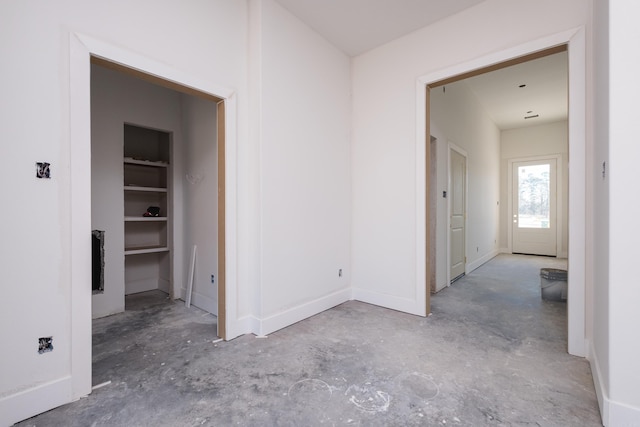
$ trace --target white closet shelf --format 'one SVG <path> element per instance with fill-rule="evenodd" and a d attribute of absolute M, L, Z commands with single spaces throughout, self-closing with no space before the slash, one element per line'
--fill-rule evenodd
<path fill-rule="evenodd" d="M 124 191 L 128 191 L 149 192 L 154 192 L 167 193 L 167 188 L 153 187 L 149 187 L 130 185 L 125 185 L 124 187 Z"/>
<path fill-rule="evenodd" d="M 168 220 L 167 217 L 152 217 L 132 216 L 125 216 L 124 220 L 126 221 L 124 222 L 165 222 Z"/>
<path fill-rule="evenodd" d="M 133 164 L 145 166 L 158 167 L 162 167 L 167 168 L 169 164 L 165 162 L 159 161 L 140 160 L 131 158 L 129 157 L 125 157 L 124 159 L 124 163 L 127 164 Z"/>
<path fill-rule="evenodd" d="M 168 252 L 169 248 L 165 246 L 146 246 L 142 247 L 135 247 L 125 248 L 124 254 L 127 255 L 146 254 L 151 253 Z"/>

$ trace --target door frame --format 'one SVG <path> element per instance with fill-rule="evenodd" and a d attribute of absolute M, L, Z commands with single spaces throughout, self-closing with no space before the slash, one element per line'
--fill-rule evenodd
<path fill-rule="evenodd" d="M 584 26 L 569 30 L 526 42 L 497 52 L 488 53 L 472 60 L 454 65 L 419 76 L 416 81 L 416 212 L 416 292 L 419 299 L 429 287 L 430 266 L 425 255 L 430 252 L 429 237 L 429 150 L 425 150 L 425 143 L 431 134 L 429 104 L 431 88 L 466 78 L 479 73 L 498 69 L 550 54 L 549 50 L 567 50 L 569 67 L 568 113 L 569 157 L 570 157 L 568 210 L 571 214 L 571 222 L 568 232 L 568 262 L 572 271 L 568 281 L 568 351 L 571 355 L 587 357 L 586 320 L 586 198 L 587 146 L 586 57 L 586 32 Z M 428 303 L 424 312 L 429 313 Z"/>
<path fill-rule="evenodd" d="M 451 172 L 451 150 L 455 151 L 465 158 L 465 177 L 464 204 L 465 208 L 464 221 L 464 255 L 465 259 L 464 264 L 464 274 L 466 274 L 467 268 L 467 242 L 468 238 L 467 229 L 467 213 L 468 191 L 468 156 L 466 151 L 451 141 L 448 141 L 447 162 L 448 174 L 447 193 L 448 191 L 447 204 L 447 219 L 446 223 L 447 229 L 447 281 L 446 287 L 451 286 L 451 220 L 452 200 L 450 196 L 451 194 L 452 181 Z"/>
<path fill-rule="evenodd" d="M 166 88 L 173 91 L 197 97 L 216 104 L 216 118 L 217 176 L 218 180 L 216 189 L 218 212 L 217 227 L 218 231 L 217 242 L 218 261 L 217 282 L 217 336 L 226 339 L 225 280 L 225 185 L 225 143 L 226 139 L 225 124 L 225 100 L 215 95 L 152 75 L 139 70 L 98 57 L 91 55 L 89 63 L 127 75 L 137 78 L 152 84 Z M 174 285 L 182 279 L 176 276 L 175 260 L 177 251 L 174 243 L 171 255 L 170 297 L 177 300 L 180 296 L 180 288 Z M 175 223 L 171 229 L 171 241 L 176 242 L 175 229 Z M 172 152 L 176 149 L 172 142 L 171 147 Z"/>
<path fill-rule="evenodd" d="M 70 127 L 69 142 L 70 154 L 71 236 L 71 300 L 70 305 L 71 341 L 71 358 L 70 369 L 71 389 L 68 395 L 71 401 L 90 393 L 92 372 L 91 323 L 91 288 L 85 285 L 91 282 L 91 241 L 89 237 L 91 228 L 91 174 L 90 159 L 91 155 L 90 92 L 90 65 L 92 57 L 110 63 L 146 80 L 174 90 L 223 102 L 223 128 L 224 191 L 217 193 L 224 210 L 222 235 L 223 253 L 223 265 L 219 267 L 223 273 L 224 281 L 219 282 L 218 294 L 223 298 L 225 309 L 221 313 L 225 317 L 220 335 L 227 340 L 239 335 L 243 332 L 237 321 L 236 305 L 237 285 L 237 205 L 236 201 L 237 187 L 236 173 L 237 169 L 237 131 L 236 127 L 237 115 L 236 94 L 234 90 L 216 85 L 154 60 L 83 34 L 71 33 L 69 43 L 69 117 Z"/>
<path fill-rule="evenodd" d="M 561 259 L 563 254 L 561 250 L 564 217 L 562 214 L 562 202 L 564 195 L 562 182 L 564 178 L 563 171 L 561 164 L 562 154 L 555 154 L 553 155 L 536 156 L 508 159 L 507 204 L 508 219 L 507 236 L 507 248 L 509 253 L 513 253 L 513 247 L 512 243 L 513 235 L 513 223 L 511 215 L 513 214 L 513 187 L 514 183 L 513 176 L 513 164 L 520 162 L 539 161 L 556 159 L 556 173 L 555 177 L 556 181 L 556 257 Z"/>

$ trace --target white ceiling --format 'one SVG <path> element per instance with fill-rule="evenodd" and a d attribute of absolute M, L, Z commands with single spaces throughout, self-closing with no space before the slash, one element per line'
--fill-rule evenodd
<path fill-rule="evenodd" d="M 275 0 L 280 4 L 333 44 L 350 56 L 355 56 L 466 9 L 485 0 Z"/>
<path fill-rule="evenodd" d="M 480 3 L 485 0 L 275 0 L 286 9 L 348 55 L 355 56 L 360 54 Z M 500 129 L 509 129 L 567 119 L 567 56 L 565 52 L 471 78 L 454 84 L 468 84 Z M 525 120 L 524 116 L 536 114 L 540 117 Z M 527 84 L 525 88 L 518 88 L 522 84 Z"/>
<path fill-rule="evenodd" d="M 568 76 L 567 53 L 563 52 L 534 60 L 470 78 L 464 81 L 476 95 L 496 124 L 501 130 L 541 124 L 567 119 L 568 111 Z M 524 116 L 538 115 L 539 117 L 525 119 Z M 527 86 L 521 88 L 522 83 Z"/>

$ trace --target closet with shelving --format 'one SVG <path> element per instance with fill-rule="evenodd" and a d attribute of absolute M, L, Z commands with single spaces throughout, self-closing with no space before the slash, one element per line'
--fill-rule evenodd
<path fill-rule="evenodd" d="M 171 218 L 170 212 L 171 204 L 169 185 L 171 168 L 170 155 L 171 133 L 128 124 L 124 124 L 124 152 L 123 159 L 124 183 L 123 187 L 124 215 L 125 295 L 157 289 L 169 293 L 171 280 L 171 243 L 170 238 Z"/>
<path fill-rule="evenodd" d="M 92 63 L 91 74 L 91 184 L 92 228 L 102 236 L 101 246 L 97 247 L 96 265 L 101 266 L 92 298 L 92 318 L 98 318 L 125 311 L 126 295 L 158 291 L 166 293 L 168 299 L 185 298 L 188 286 L 192 284 L 192 304 L 213 314 L 217 314 L 219 269 L 218 262 L 219 228 L 218 215 L 220 194 L 218 190 L 218 106 L 210 100 L 177 92 Z M 190 283 L 190 254 L 197 245 L 197 259 L 192 281 Z"/>

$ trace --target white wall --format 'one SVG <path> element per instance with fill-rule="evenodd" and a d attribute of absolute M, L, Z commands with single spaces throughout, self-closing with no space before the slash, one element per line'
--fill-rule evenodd
<path fill-rule="evenodd" d="M 3 201 L 0 247 L 3 283 L 7 284 L 0 306 L 0 332 L 5 350 L 0 355 L 0 424 L 7 425 L 90 392 L 90 318 L 72 318 L 72 301 L 79 301 L 71 286 L 74 266 L 82 260 L 72 258 L 72 204 L 79 203 L 71 197 L 71 175 L 70 135 L 76 130 L 70 127 L 70 38 L 73 33 L 81 33 L 174 68 L 199 80 L 235 90 L 238 108 L 237 137 L 240 142 L 247 140 L 246 52 L 247 30 L 247 6 L 245 2 L 220 0 L 190 3 L 188 8 L 181 2 L 131 1 L 117 0 L 108 2 L 77 0 L 46 2 L 29 0 L 18 2 L 2 2 L 0 17 L 0 54 L 3 59 L 3 78 L 0 85 L 3 94 L 0 121 L 4 134 L 2 153 L 5 164 L 0 170 L 2 182 L 13 184 L 1 186 L 0 195 Z M 36 181 L 34 168 L 38 160 L 52 163 L 52 179 Z M 37 353 L 37 339 L 53 335 L 55 351 L 41 355 Z M 251 268 L 241 259 L 238 295 L 245 293 L 247 272 Z M 238 180 L 244 180 L 249 173 L 243 157 L 238 160 Z M 238 298 L 237 316 L 247 315 L 249 311 L 246 299 Z M 238 199 L 238 210 L 246 209 L 247 199 Z M 72 342 L 72 336 L 83 336 L 81 342 Z M 86 305 L 90 304 L 90 290 L 86 296 Z M 243 241 L 240 250 L 251 244 Z M 176 23 L 188 23 L 183 29 Z"/>
<path fill-rule="evenodd" d="M 560 212 L 557 219 L 558 225 L 562 227 L 561 239 L 558 243 L 558 256 L 566 259 L 568 251 L 568 133 L 566 121 L 514 129 L 501 131 L 501 159 L 500 168 L 501 172 L 500 189 L 500 237 L 499 246 L 501 251 L 506 252 L 509 246 L 508 237 L 508 228 L 511 224 L 508 209 L 508 182 L 511 178 L 511 171 L 508 170 L 509 160 L 540 156 L 561 155 L 558 164 L 558 176 L 563 178 L 557 184 L 561 191 L 557 192 Z"/>
<path fill-rule="evenodd" d="M 110 2 L 72 0 L 3 2 L 0 17 L 0 52 L 3 62 L 0 126 L 3 130 L 1 181 L 0 197 L 3 201 L 0 248 L 4 287 L 0 331 L 6 351 L 0 352 L 0 424 L 9 424 L 83 395 L 90 391 L 90 327 L 70 317 L 77 292 L 72 292 L 72 217 L 70 158 L 70 99 L 69 40 L 73 33 L 83 33 L 206 82 L 234 90 L 237 113 L 237 179 L 238 287 L 234 293 L 235 331 L 271 331 L 346 298 L 350 282 L 359 296 L 383 295 L 387 305 L 418 307 L 416 237 L 416 78 L 589 23 L 589 5 L 607 13 L 609 2 L 581 0 L 522 2 L 490 0 L 353 59 L 350 80 L 349 60 L 269 0 L 249 2 L 254 13 L 249 15 L 246 2 L 217 0 L 189 4 L 115 0 Z M 597 92 L 596 137 L 587 135 L 594 151 L 589 169 L 595 196 L 589 203 L 588 255 L 593 262 L 592 358 L 601 364 L 598 390 L 604 397 L 603 413 L 638 424 L 639 343 L 633 339 L 638 325 L 638 287 L 631 287 L 637 234 L 623 225 L 638 210 L 636 201 L 628 197 L 629 182 L 633 183 L 637 147 L 627 141 L 638 132 L 632 106 L 638 96 L 634 82 L 638 69 L 632 62 L 639 28 L 634 21 L 640 7 L 632 0 L 611 0 L 611 24 L 596 14 L 596 24 L 605 31 L 596 36 L 596 82 L 586 88 Z M 52 162 L 52 180 L 35 180 L 34 162 Z M 54 352 L 37 355 L 37 337 L 54 335 Z M 610 184 L 598 182 L 599 165 L 611 155 Z M 346 264 L 346 277 L 339 281 L 335 269 Z M 611 27 L 611 70 L 606 68 Z M 71 341 L 79 329 L 84 334 L 81 343 Z M 79 355 L 83 365 L 79 372 L 72 372 Z M 587 92 L 588 112 L 595 102 Z M 187 21 L 189 32 L 175 26 Z M 606 105 L 611 102 L 611 123 Z M 350 88 L 354 99 L 349 109 Z"/>
<path fill-rule="evenodd" d="M 589 205 L 594 208 L 589 212 L 587 227 L 591 231 L 590 236 L 596 244 L 588 245 L 587 264 L 591 267 L 587 274 L 591 297 L 587 305 L 592 311 L 592 321 L 589 325 L 591 339 L 590 360 L 603 421 L 607 425 L 613 425 L 609 423 L 610 389 L 610 329 L 611 325 L 610 318 L 611 307 L 609 270 L 610 246 L 609 236 L 610 232 L 609 199 L 610 179 L 601 175 L 603 161 L 610 165 L 609 159 L 610 134 L 609 121 L 609 88 L 610 84 L 609 59 L 609 0 L 594 1 L 594 88 L 594 136 L 591 141 L 593 155 L 592 160 L 594 173 L 589 177 L 588 183 L 593 190 L 589 194 L 591 199 Z"/>
<path fill-rule="evenodd" d="M 629 226 L 629 221 L 640 215 L 640 199 L 636 198 L 635 186 L 638 181 L 637 161 L 640 156 L 640 146 L 635 143 L 635 136 L 640 133 L 640 125 L 634 107 L 640 94 L 636 81 L 640 67 L 633 47 L 640 38 L 640 28 L 636 19 L 640 14 L 640 3 L 629 0 L 609 0 L 609 116 L 598 115 L 599 124 L 603 125 L 602 132 L 608 129 L 609 223 L 609 306 L 608 310 L 609 324 L 609 389 L 611 402 L 609 425 L 640 425 L 640 394 L 637 389 L 640 382 L 640 341 L 637 337 L 640 314 L 638 303 L 640 299 L 640 288 L 637 284 L 637 245 L 640 238 L 640 231 L 635 227 Z M 599 307 L 600 301 L 594 300 L 598 318 L 607 313 L 607 309 Z M 606 160 L 606 148 L 598 148 L 598 164 Z M 599 197 L 607 196 L 606 189 L 599 185 Z M 596 351 L 600 357 L 603 343 L 598 343 Z M 605 139 L 596 143 L 607 143 Z M 606 73 L 600 77 L 606 79 Z"/>
<path fill-rule="evenodd" d="M 260 72 L 259 86 L 260 152 L 260 275 L 259 293 L 261 300 L 258 314 L 260 332 L 265 334 L 349 299 L 350 208 L 351 204 L 350 171 L 350 59 L 272 0 L 261 1 L 259 26 L 261 33 L 258 57 Z M 343 277 L 338 276 L 338 269 L 343 269 Z"/>
<path fill-rule="evenodd" d="M 354 201 L 352 223 L 352 283 L 355 288 L 378 295 L 385 295 L 384 303 L 395 307 L 414 306 L 419 313 L 419 290 L 423 283 L 417 283 L 416 244 L 418 225 L 416 215 L 416 84 L 419 77 L 486 55 L 566 30 L 587 24 L 589 17 L 589 3 L 582 0 L 525 2 L 514 2 L 506 0 L 487 0 L 481 4 L 361 55 L 353 59 L 353 101 L 354 109 L 352 151 Z"/>
<path fill-rule="evenodd" d="M 458 82 L 431 90 L 431 134 L 441 141 L 454 144 L 465 151 L 467 155 L 467 205 L 466 238 L 467 274 L 497 254 L 498 225 L 499 215 L 498 207 L 500 178 L 500 131 L 465 82 Z M 436 249 L 437 289 L 441 289 L 447 285 L 447 217 L 449 198 L 437 197 L 438 210 L 442 216 L 438 218 L 439 230 L 444 236 L 440 244 Z M 444 176 L 439 175 L 438 196 L 441 196 L 443 190 L 448 190 L 448 160 L 439 166 L 444 170 Z M 443 150 L 447 155 L 448 145 L 443 143 Z"/>
<path fill-rule="evenodd" d="M 180 95 L 175 92 L 99 66 L 92 65 L 92 102 L 91 106 L 92 124 L 92 154 L 91 158 L 92 184 L 92 229 L 105 230 L 105 288 L 104 293 L 92 295 L 92 317 L 96 318 L 124 311 L 125 280 L 124 263 L 124 248 L 123 159 L 124 123 L 166 131 L 173 133 L 173 145 L 182 146 L 181 125 Z"/>
<path fill-rule="evenodd" d="M 184 219 L 181 231 L 184 235 L 184 244 L 183 259 L 184 265 L 181 295 L 185 295 L 190 267 L 193 245 L 197 246 L 196 264 L 191 304 L 217 315 L 218 293 L 218 216 L 217 119 L 217 106 L 213 101 L 181 94 L 183 143 L 182 145 L 184 164 L 182 176 L 176 176 L 176 181 L 184 187 L 184 202 L 181 206 Z M 211 280 L 211 275 L 215 276 L 215 284 Z"/>

